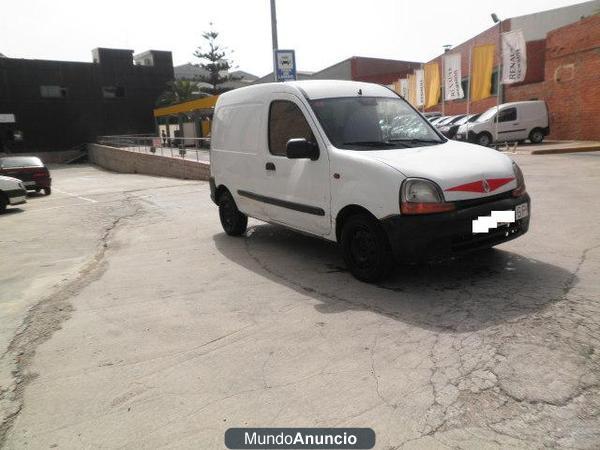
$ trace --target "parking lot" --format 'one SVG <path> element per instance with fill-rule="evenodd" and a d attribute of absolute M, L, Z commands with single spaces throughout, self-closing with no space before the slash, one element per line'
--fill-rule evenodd
<path fill-rule="evenodd" d="M 518 155 L 532 200 L 532 219 L 529 234 L 489 251 L 437 264 L 399 267 L 391 279 L 379 285 L 362 284 L 346 272 L 335 245 L 253 220 L 245 237 L 233 238 L 223 234 L 215 205 L 210 201 L 208 183 L 109 172 L 90 165 L 52 166 L 53 195 L 32 195 L 27 203 L 0 216 L 0 364 L 0 447 L 13 448 L 222 448 L 225 429 L 238 426 L 275 427 L 372 427 L 377 435 L 377 448 L 529 448 L 534 447 L 597 448 L 600 437 L 600 277 L 600 152 L 546 156 Z"/>

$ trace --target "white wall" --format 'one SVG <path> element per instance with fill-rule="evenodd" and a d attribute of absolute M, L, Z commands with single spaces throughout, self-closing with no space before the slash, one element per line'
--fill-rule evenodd
<path fill-rule="evenodd" d="M 526 41 L 539 40 L 544 39 L 548 32 L 566 25 L 579 21 L 582 16 L 587 17 L 594 14 L 596 12 L 600 11 L 600 0 L 596 0 L 588 2 L 536 13 L 518 17 L 511 18 L 511 30 L 522 30 Z"/>

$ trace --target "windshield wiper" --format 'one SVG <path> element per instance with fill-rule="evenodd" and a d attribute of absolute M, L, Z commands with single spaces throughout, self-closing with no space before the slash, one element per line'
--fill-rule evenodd
<path fill-rule="evenodd" d="M 353 141 L 351 142 L 343 142 L 342 145 L 349 145 L 366 146 L 370 147 L 385 146 L 389 146 L 393 145 L 393 143 L 389 141 Z"/>
<path fill-rule="evenodd" d="M 441 144 L 442 142 L 443 141 L 432 139 L 408 138 L 410 139 L 391 139 L 386 142 L 395 143 L 399 142 L 404 143 L 422 143 Z"/>

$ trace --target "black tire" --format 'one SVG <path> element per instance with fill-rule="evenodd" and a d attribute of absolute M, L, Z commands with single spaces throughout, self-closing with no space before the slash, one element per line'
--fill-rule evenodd
<path fill-rule="evenodd" d="M 541 144 L 544 138 L 544 131 L 538 128 L 535 128 L 530 132 L 529 137 L 530 142 L 534 144 Z"/>
<path fill-rule="evenodd" d="M 51 195 L 51 188 L 49 187 L 43 189 L 44 193 L 46 196 Z"/>
<path fill-rule="evenodd" d="M 3 194 L 1 192 L 0 194 L 0 214 L 4 213 L 6 209 L 7 205 L 7 201 Z"/>
<path fill-rule="evenodd" d="M 232 196 L 228 191 L 224 191 L 219 197 L 218 201 L 220 221 L 225 232 L 231 236 L 241 236 L 246 230 L 248 217 L 239 211 Z"/>
<path fill-rule="evenodd" d="M 389 274 L 394 264 L 391 248 L 385 232 L 377 220 L 365 214 L 357 214 L 349 218 L 343 226 L 341 237 L 341 245 L 344 259 L 348 269 L 359 280 L 370 283 L 382 280 Z"/>
<path fill-rule="evenodd" d="M 476 142 L 477 144 L 482 146 L 489 147 L 492 143 L 492 138 L 490 134 L 486 132 L 482 132 L 476 136 Z"/>

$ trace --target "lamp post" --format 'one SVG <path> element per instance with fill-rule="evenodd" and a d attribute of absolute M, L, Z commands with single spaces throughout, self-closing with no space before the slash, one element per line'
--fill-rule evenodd
<path fill-rule="evenodd" d="M 496 13 L 492 13 L 491 17 L 494 23 L 498 25 L 498 60 L 497 83 L 497 102 L 496 106 L 495 127 L 495 134 L 494 139 L 497 148 L 498 134 L 499 110 L 499 106 L 501 97 L 502 85 L 502 35 L 502 22 Z"/>
<path fill-rule="evenodd" d="M 272 45 L 273 71 L 274 80 L 277 81 L 277 69 L 276 52 L 275 52 L 278 48 L 277 23 L 276 14 L 276 7 L 275 0 L 270 0 L 271 16 Z"/>
<path fill-rule="evenodd" d="M 445 67 L 445 53 L 447 53 L 452 47 L 452 45 L 448 44 L 446 44 L 442 46 L 444 50 L 444 54 L 442 56 L 442 65 L 441 63 L 442 69 L 442 78 L 441 80 L 442 84 L 442 116 L 446 115 L 445 114 L 445 82 L 446 78 Z"/>

